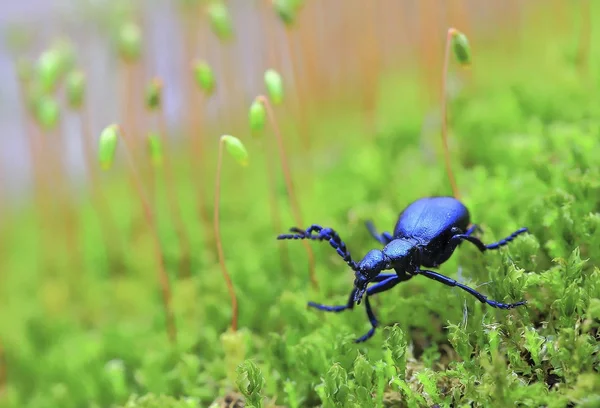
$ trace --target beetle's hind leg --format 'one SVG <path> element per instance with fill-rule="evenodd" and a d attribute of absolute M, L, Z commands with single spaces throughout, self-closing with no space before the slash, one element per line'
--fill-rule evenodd
<path fill-rule="evenodd" d="M 512 233 L 512 234 L 505 238 L 495 243 L 490 244 L 486 245 L 487 250 L 488 249 L 496 249 L 502 246 L 506 245 L 516 237 L 521 234 L 528 232 L 528 229 L 524 227 Z"/>
<path fill-rule="evenodd" d="M 384 245 L 386 245 L 393 240 L 393 236 L 388 232 L 384 232 L 380 234 L 377 231 L 375 226 L 372 221 L 366 221 L 365 224 L 370 234 L 379 242 Z"/>
<path fill-rule="evenodd" d="M 485 252 L 487 250 L 494 250 L 506 245 L 519 235 L 529 231 L 527 228 L 522 228 L 512 233 L 512 234 L 507 237 L 497 242 L 489 244 L 485 244 L 478 238 L 471 236 L 468 231 L 464 234 L 457 234 L 452 237 L 449 244 L 454 249 L 462 240 L 468 241 L 475 245 L 481 252 Z"/>
<path fill-rule="evenodd" d="M 417 273 L 431 279 L 435 280 L 448 286 L 454 287 L 458 287 L 464 290 L 478 299 L 480 302 L 485 303 L 495 308 L 506 309 L 511 309 L 520 306 L 525 305 L 527 301 L 522 301 L 514 303 L 508 304 L 503 303 L 493 300 L 489 299 L 484 295 L 474 289 L 460 283 L 450 278 L 438 273 L 432 271 L 424 270 L 419 270 Z"/>

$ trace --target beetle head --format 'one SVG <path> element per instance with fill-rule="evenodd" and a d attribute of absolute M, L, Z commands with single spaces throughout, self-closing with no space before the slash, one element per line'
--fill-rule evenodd
<path fill-rule="evenodd" d="M 366 290 L 368 283 L 372 281 L 381 271 L 392 269 L 410 271 L 414 269 L 414 260 L 417 249 L 416 244 L 408 240 L 400 239 L 394 239 L 381 250 L 370 250 L 363 259 L 358 263 L 355 275 L 354 285 L 356 289 L 354 300 L 358 305 Z"/>
<path fill-rule="evenodd" d="M 354 285 L 357 290 L 355 294 L 354 301 L 359 304 L 369 282 L 373 280 L 381 271 L 391 268 L 391 260 L 385 255 L 383 251 L 374 249 L 368 252 L 362 260 L 358 263 L 355 277 Z"/>

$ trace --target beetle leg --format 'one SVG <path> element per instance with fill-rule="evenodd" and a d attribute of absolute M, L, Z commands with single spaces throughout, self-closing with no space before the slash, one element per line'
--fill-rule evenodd
<path fill-rule="evenodd" d="M 402 281 L 408 279 L 401 279 L 398 275 L 394 274 L 382 274 L 378 276 L 385 275 L 392 275 L 392 276 L 368 288 L 367 293 L 365 297 L 365 305 L 368 317 L 372 327 L 367 333 L 355 341 L 357 343 L 363 342 L 372 337 L 378 324 L 378 322 L 372 310 L 369 300 L 369 296 L 386 291 L 392 288 Z"/>
<path fill-rule="evenodd" d="M 278 240 L 291 239 L 306 239 L 322 241 L 328 241 L 330 244 L 351 268 L 356 271 L 357 269 L 357 264 L 352 258 L 346 246 L 337 233 L 337 232 L 330 228 L 325 228 L 317 224 L 313 224 L 309 228 L 305 230 L 295 227 L 290 228 L 290 231 L 296 234 L 282 234 L 277 237 Z M 318 234 L 313 235 L 313 231 Z"/>
<path fill-rule="evenodd" d="M 399 283 L 403 281 L 402 279 L 395 274 L 388 274 L 393 275 L 384 280 L 368 288 L 367 292 L 367 296 L 372 296 L 372 295 L 386 291 L 394 287 Z"/>
<path fill-rule="evenodd" d="M 355 288 L 351 291 L 348 303 L 346 305 L 332 306 L 324 305 L 313 302 L 309 302 L 308 305 L 309 307 L 313 307 L 323 311 L 338 312 L 348 309 L 352 309 L 354 305 L 354 296 L 357 289 Z M 377 293 L 381 291 L 389 289 L 389 288 L 378 290 L 372 293 L 371 291 L 394 278 L 397 278 L 397 274 L 393 273 L 381 273 L 371 281 L 379 284 L 374 285 L 367 290 L 367 294 L 372 294 Z"/>
<path fill-rule="evenodd" d="M 372 326 L 370 330 L 366 334 L 355 340 L 355 343 L 359 343 L 363 342 L 367 340 L 373 336 L 376 328 L 378 326 L 378 322 L 372 310 L 369 299 L 368 294 L 365 298 L 365 304 L 367 315 Z"/>
<path fill-rule="evenodd" d="M 370 234 L 379 242 L 384 245 L 386 245 L 393 240 L 393 236 L 388 232 L 384 232 L 381 234 L 378 233 L 372 221 L 366 221 L 365 224 Z"/>
<path fill-rule="evenodd" d="M 495 308 L 506 309 L 511 309 L 526 304 L 526 301 L 522 301 L 514 303 L 508 304 L 503 303 L 493 300 L 489 299 L 484 295 L 474 289 L 460 283 L 450 278 L 438 273 L 432 271 L 424 270 L 419 270 L 417 273 L 431 279 L 435 280 L 448 286 L 454 287 L 458 287 L 464 290 L 478 299 L 480 302 L 485 303 Z"/>
<path fill-rule="evenodd" d="M 467 231 L 466 231 L 464 235 L 471 235 L 476 231 L 482 232 L 482 230 L 478 225 L 474 224 L 473 223 Z"/>
<path fill-rule="evenodd" d="M 346 305 L 331 306 L 320 304 L 313 302 L 309 302 L 308 305 L 309 307 L 313 307 L 323 311 L 334 312 L 339 312 L 343 311 L 347 309 L 353 309 L 354 305 L 354 296 L 357 289 L 356 288 L 351 291 L 348 301 Z"/>
<path fill-rule="evenodd" d="M 453 236 L 450 241 L 449 245 L 454 248 L 463 240 L 469 241 L 475 245 L 482 252 L 489 250 L 494 250 L 506 245 L 516 237 L 523 233 L 528 232 L 528 228 L 521 228 L 513 233 L 507 237 L 497 242 L 490 244 L 486 245 L 479 239 L 475 237 L 471 236 L 467 234 L 458 234 Z"/>
<path fill-rule="evenodd" d="M 512 234 L 505 238 L 495 243 L 490 244 L 486 245 L 487 250 L 488 249 L 496 249 L 502 246 L 506 245 L 511 241 L 517 236 L 523 233 L 528 232 L 528 229 L 524 227 L 512 233 Z"/>
<path fill-rule="evenodd" d="M 357 343 L 363 342 L 372 337 L 378 324 L 378 322 L 374 314 L 369 300 L 369 296 L 389 290 L 399 283 L 407 279 L 401 279 L 396 273 L 381 273 L 371 282 L 377 282 L 377 284 L 368 288 L 365 298 L 365 306 L 368 318 L 372 326 L 370 330 L 364 335 L 356 340 L 354 341 Z M 354 305 L 354 296 L 357 289 L 355 287 L 350 294 L 348 301 L 346 305 L 330 306 L 309 302 L 308 306 L 316 308 L 323 311 L 334 312 L 341 312 L 348 309 L 353 309 Z"/>
<path fill-rule="evenodd" d="M 473 234 L 476 231 L 482 232 L 481 228 L 477 225 L 476 224 L 472 224 L 467 230 L 467 231 L 463 233 L 461 229 L 457 227 L 453 227 L 451 230 L 451 234 L 454 236 L 455 235 L 465 235 L 469 236 Z"/>

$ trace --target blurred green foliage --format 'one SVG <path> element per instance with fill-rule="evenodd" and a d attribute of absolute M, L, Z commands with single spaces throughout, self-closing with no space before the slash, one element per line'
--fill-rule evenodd
<path fill-rule="evenodd" d="M 483 306 L 466 293 L 417 277 L 371 300 L 382 326 L 367 344 L 352 343 L 369 328 L 362 306 L 338 315 L 306 309 L 307 300 L 333 304 L 345 303 L 354 277 L 329 245 L 314 243 L 320 292 L 310 290 L 305 252 L 297 242 L 288 245 L 293 268 L 284 271 L 279 262 L 276 234 L 270 222 L 263 165 L 265 150 L 247 138 L 252 163 L 245 172 L 224 168 L 221 228 L 228 266 L 239 296 L 241 330 L 234 334 L 226 332 L 231 318 L 227 290 L 221 276 L 210 236 L 196 226 L 195 187 L 191 177 L 181 176 L 177 185 L 194 250 L 192 277 L 177 280 L 178 247 L 168 217 L 159 212 L 161 235 L 174 288 L 174 306 L 180 336 L 176 347 L 167 342 L 160 299 L 153 274 L 150 238 L 132 227 L 137 209 L 135 198 L 127 195 L 127 181 L 109 177 L 111 202 L 128 246 L 125 259 L 116 259 L 101 246 L 98 222 L 90 204 L 82 201 L 78 214 L 83 229 L 81 246 L 87 267 L 85 272 L 68 270 L 68 253 L 56 252 L 56 268 L 41 268 L 34 212 L 27 208 L 5 224 L 4 272 L 0 289 L 0 334 L 7 359 L 8 379 L 0 403 L 1 407 L 173 407 L 214 406 L 239 392 L 252 407 L 501 406 L 594 407 L 600 405 L 599 345 L 600 309 L 600 179 L 599 96 L 563 51 L 572 45 L 567 41 L 544 48 L 530 47 L 521 64 L 473 56 L 475 88 L 466 88 L 449 104 L 452 153 L 456 175 L 473 221 L 482 226 L 484 242 L 492 242 L 525 225 L 532 231 L 501 250 L 483 254 L 464 244 L 440 270 L 500 301 L 528 300 L 528 306 L 505 312 Z M 294 159 L 293 170 L 307 223 L 317 222 L 337 229 L 356 259 L 377 245 L 364 226 L 364 221 L 373 218 L 380 230 L 391 230 L 399 211 L 412 201 L 423 196 L 451 194 L 441 160 L 428 161 L 423 146 L 440 144 L 420 133 L 425 113 L 411 95 L 419 95 L 414 80 L 396 75 L 383 78 L 379 108 L 381 129 L 376 140 L 367 144 L 357 112 L 347 108 L 321 111 L 315 130 L 315 148 L 310 157 Z M 305 174 L 301 160 L 312 160 L 315 174 Z M 176 161 L 180 175 L 190 171 L 185 160 Z M 277 199 L 287 209 L 283 184 Z M 285 226 L 293 226 L 291 214 L 283 213 Z M 124 264 L 125 273 L 115 273 L 115 264 Z M 600 62 L 597 53 L 592 56 L 593 67 Z M 283 130 L 295 129 L 292 121 Z"/>

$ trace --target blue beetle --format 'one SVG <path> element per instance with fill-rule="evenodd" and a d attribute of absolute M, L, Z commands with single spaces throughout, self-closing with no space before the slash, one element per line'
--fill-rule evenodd
<path fill-rule="evenodd" d="M 429 197 L 416 200 L 402 211 L 395 226 L 393 235 L 388 232 L 379 234 L 371 221 L 367 221 L 366 226 L 371 235 L 384 246 L 382 250 L 374 249 L 368 252 L 360 262 L 354 261 L 344 243 L 333 229 L 325 228 L 315 224 L 304 230 L 295 227 L 290 229 L 293 234 L 278 235 L 277 239 L 304 239 L 328 241 L 355 273 L 354 287 L 346 305 L 330 306 L 310 302 L 309 306 L 325 311 L 338 312 L 353 308 L 355 303 L 359 305 L 364 295 L 367 315 L 372 326 L 370 330 L 355 342 L 363 342 L 372 337 L 378 324 L 369 301 L 369 296 L 388 290 L 416 275 L 421 275 L 449 286 L 459 287 L 474 296 L 481 302 L 500 309 L 509 309 L 526 304 L 526 301 L 508 304 L 492 300 L 475 290 L 439 273 L 420 268 L 436 268 L 448 260 L 460 243 L 464 241 L 472 242 L 481 252 L 501 248 L 520 234 L 527 232 L 527 228 L 521 228 L 502 240 L 487 245 L 472 235 L 480 227 L 470 224 L 470 214 L 464 204 L 454 197 Z M 381 273 L 393 269 L 396 273 Z M 376 283 L 371 286 L 367 288 L 370 283 Z"/>

